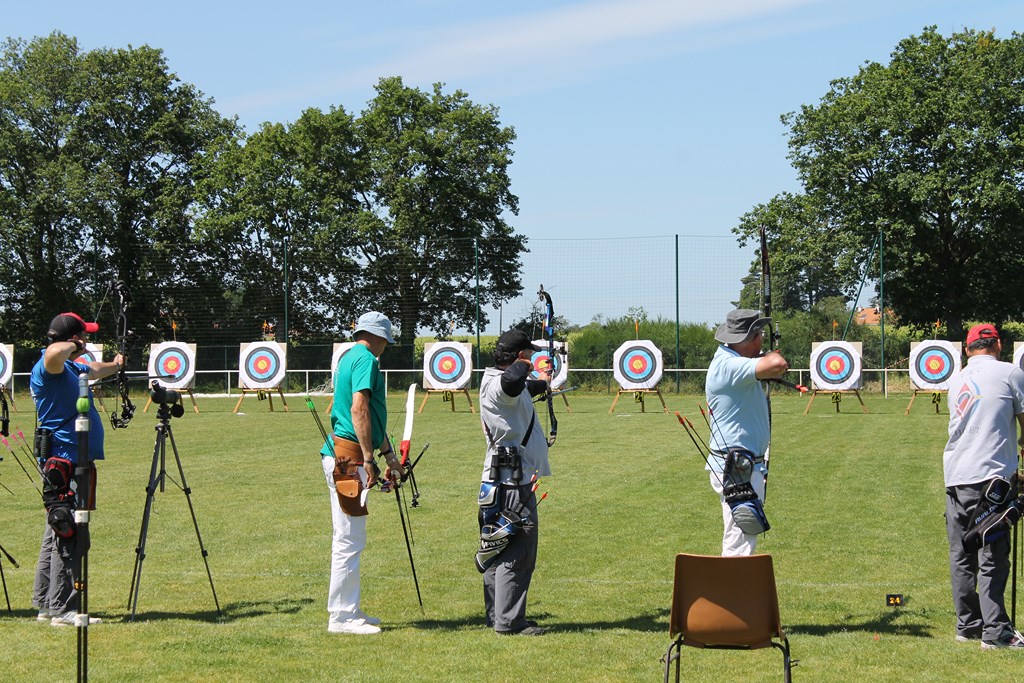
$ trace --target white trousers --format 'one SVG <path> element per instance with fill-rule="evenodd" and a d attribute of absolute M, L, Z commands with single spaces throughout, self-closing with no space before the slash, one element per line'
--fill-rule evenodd
<path fill-rule="evenodd" d="M 729 556 L 752 555 L 755 551 L 758 536 L 744 533 L 735 523 L 730 506 L 725 501 L 721 479 L 723 474 L 710 471 L 710 482 L 713 489 L 720 497 L 724 527 L 722 542 L 722 556 Z M 760 499 L 764 501 L 764 476 L 759 466 L 755 467 L 751 477 L 751 485 Z"/>
<path fill-rule="evenodd" d="M 327 605 L 329 616 L 329 622 L 340 622 L 360 618 L 360 580 L 359 569 L 361 553 L 366 546 L 366 524 L 367 516 L 349 516 L 342 511 L 333 480 L 334 460 L 333 456 L 323 456 L 322 463 L 329 494 L 333 532 L 332 538 L 329 591 Z M 365 479 L 365 473 L 360 470 L 360 476 Z"/>

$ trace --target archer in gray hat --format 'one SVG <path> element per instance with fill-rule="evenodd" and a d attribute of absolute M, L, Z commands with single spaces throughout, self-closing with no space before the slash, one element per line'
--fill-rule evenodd
<path fill-rule="evenodd" d="M 733 344 L 746 341 L 749 337 L 770 323 L 772 318 L 761 317 L 758 311 L 747 309 L 735 309 L 727 314 L 725 322 L 718 327 L 715 334 L 715 339 L 724 344 Z"/>
<path fill-rule="evenodd" d="M 762 354 L 764 329 L 772 320 L 751 309 L 739 309 L 729 312 L 724 323 L 716 329 L 715 338 L 720 344 L 709 367 L 706 382 L 706 397 L 713 422 L 709 442 L 711 453 L 708 462 L 711 486 L 720 497 L 724 525 L 721 555 L 748 555 L 754 552 L 758 535 L 769 527 L 763 511 L 766 454 L 769 446 L 770 432 L 769 407 L 761 382 L 782 376 L 789 368 L 785 359 L 777 350 Z M 731 494 L 727 503 L 724 490 L 728 488 Z"/>

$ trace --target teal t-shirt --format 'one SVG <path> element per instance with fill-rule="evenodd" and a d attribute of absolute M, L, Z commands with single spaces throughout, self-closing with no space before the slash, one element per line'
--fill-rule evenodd
<path fill-rule="evenodd" d="M 379 361 L 364 344 L 357 344 L 343 355 L 337 366 L 334 379 L 334 398 L 331 416 L 331 422 L 334 434 L 349 441 L 358 441 L 352 421 L 351 412 L 354 393 L 368 389 L 370 393 L 370 414 L 372 434 L 372 447 L 376 451 L 385 439 L 387 419 L 387 411 L 384 379 L 379 367 Z M 324 455 L 333 455 L 333 444 L 325 444 L 321 452 Z"/>

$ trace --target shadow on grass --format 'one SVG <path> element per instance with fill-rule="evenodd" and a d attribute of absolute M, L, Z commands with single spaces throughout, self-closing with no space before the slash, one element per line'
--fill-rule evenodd
<path fill-rule="evenodd" d="M 315 601 L 311 598 L 304 599 L 284 599 L 273 601 L 247 601 L 224 604 L 221 615 L 214 609 L 197 612 L 166 612 L 138 610 L 134 621 L 186 620 L 215 623 L 220 622 L 230 622 L 276 614 L 292 614 L 300 612 Z M 121 618 L 121 622 L 131 622 L 131 614 L 126 614 Z"/>
<path fill-rule="evenodd" d="M 528 616 L 550 632 L 562 632 L 560 633 L 613 630 L 630 630 L 642 632 L 667 632 L 669 609 L 665 608 L 648 613 L 633 615 L 612 621 L 560 621 L 549 613 L 533 613 Z M 483 629 L 487 627 L 484 615 L 479 615 L 448 619 L 427 619 L 415 621 L 410 624 L 413 628 L 447 630 L 478 628 Z"/>
<path fill-rule="evenodd" d="M 916 623 L 900 623 L 901 616 L 907 622 L 915 617 L 910 614 L 894 610 L 879 617 L 859 622 L 847 620 L 832 624 L 788 624 L 784 622 L 784 628 L 788 635 L 798 635 L 825 636 L 837 633 L 848 632 L 862 632 L 926 638 L 933 637 L 933 630 L 929 625 Z"/>

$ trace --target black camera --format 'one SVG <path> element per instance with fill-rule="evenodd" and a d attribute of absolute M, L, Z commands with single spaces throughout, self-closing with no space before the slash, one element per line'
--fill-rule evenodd
<path fill-rule="evenodd" d="M 175 417 L 181 417 L 184 413 L 184 409 L 181 403 L 181 395 L 179 391 L 167 388 L 159 384 L 158 380 L 152 380 L 150 390 L 150 395 L 153 402 L 158 404 L 162 407 L 171 406 L 171 414 Z"/>

